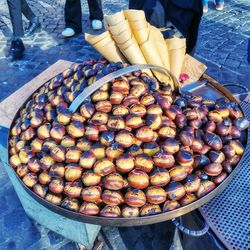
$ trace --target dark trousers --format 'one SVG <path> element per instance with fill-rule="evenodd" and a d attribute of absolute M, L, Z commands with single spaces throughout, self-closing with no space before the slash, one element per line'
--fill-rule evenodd
<path fill-rule="evenodd" d="M 26 0 L 7 0 L 11 20 L 13 29 L 13 35 L 19 37 L 23 36 L 24 34 L 22 19 L 22 14 L 29 20 L 33 19 L 35 16 L 31 9 L 27 3 Z"/>
<path fill-rule="evenodd" d="M 78 33 L 82 31 L 82 19 L 81 4 L 80 0 L 66 0 L 65 9 L 65 17 L 66 27 L 74 29 L 74 31 Z M 90 15 L 90 20 L 96 19 L 101 20 L 103 19 L 102 5 L 101 0 L 88 0 L 88 3 Z"/>

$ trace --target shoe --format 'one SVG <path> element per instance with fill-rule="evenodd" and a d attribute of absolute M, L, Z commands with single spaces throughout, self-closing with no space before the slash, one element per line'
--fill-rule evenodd
<path fill-rule="evenodd" d="M 67 37 L 71 37 L 75 35 L 77 33 L 71 28 L 65 28 L 63 32 L 62 31 L 62 36 Z"/>
<path fill-rule="evenodd" d="M 208 5 L 204 5 L 203 8 L 203 13 L 207 13 L 208 11 Z"/>
<path fill-rule="evenodd" d="M 24 34 L 24 37 L 27 37 L 33 34 L 36 30 L 36 29 L 40 27 L 40 23 L 37 17 L 33 18 L 30 22 L 29 25 Z"/>
<path fill-rule="evenodd" d="M 216 10 L 220 11 L 223 10 L 224 6 L 224 3 L 218 3 L 220 4 L 216 4 Z"/>
<path fill-rule="evenodd" d="M 12 58 L 13 60 L 17 60 L 21 59 L 24 53 L 25 49 L 24 45 L 21 39 L 20 38 L 16 38 L 18 39 L 12 40 L 11 45 L 9 52 L 9 54 Z"/>
<path fill-rule="evenodd" d="M 102 21 L 100 20 L 95 19 L 93 20 L 92 21 L 92 26 L 93 30 L 98 30 L 102 29 Z"/>

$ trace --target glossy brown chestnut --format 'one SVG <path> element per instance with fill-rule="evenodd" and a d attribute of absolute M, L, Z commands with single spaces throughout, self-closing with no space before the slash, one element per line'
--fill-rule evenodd
<path fill-rule="evenodd" d="M 151 157 L 155 154 L 160 150 L 160 148 L 158 144 L 154 142 L 147 142 L 149 143 L 144 143 L 143 148 L 143 153 L 146 154 Z"/>
<path fill-rule="evenodd" d="M 89 216 L 98 215 L 100 211 L 100 210 L 99 206 L 97 204 L 89 202 L 84 202 L 80 207 L 79 212 L 85 215 L 91 215 Z"/>
<path fill-rule="evenodd" d="M 220 164 L 225 160 L 225 156 L 223 152 L 219 151 L 211 150 L 209 153 L 209 159 L 210 159 L 212 163 L 220 163 Z"/>
<path fill-rule="evenodd" d="M 130 114 L 142 117 L 147 113 L 147 111 L 144 105 L 140 104 L 133 104 L 130 108 L 129 114 L 130 112 Z"/>
<path fill-rule="evenodd" d="M 112 110 L 112 114 L 116 116 L 125 116 L 129 114 L 129 110 L 127 106 L 123 105 L 116 105 L 118 106 L 114 106 Z"/>
<path fill-rule="evenodd" d="M 186 193 L 185 190 L 184 186 L 179 182 L 170 182 L 167 186 L 166 190 L 168 198 L 171 200 L 178 200 L 182 198 L 185 194 Z"/>
<path fill-rule="evenodd" d="M 84 136 L 85 130 L 85 129 L 82 123 L 78 121 L 72 121 L 66 128 L 67 131 L 70 136 L 74 138 L 80 138 Z"/>
<path fill-rule="evenodd" d="M 128 154 L 123 154 L 119 156 L 116 160 L 116 168 L 119 172 L 123 173 L 127 173 L 134 169 L 135 164 L 134 159 L 134 157 Z"/>
<path fill-rule="evenodd" d="M 212 133 L 209 132 L 204 135 L 204 142 L 209 146 L 215 150 L 221 150 L 223 146 L 221 138 L 217 135 L 213 133 Z"/>
<path fill-rule="evenodd" d="M 107 124 L 108 129 L 112 130 L 113 131 L 117 131 L 121 130 L 125 128 L 125 122 L 123 118 L 119 116 L 112 116 L 114 117 L 109 117 Z"/>
<path fill-rule="evenodd" d="M 238 165 L 236 164 L 240 161 L 241 157 L 242 156 L 236 155 L 234 156 L 230 159 L 228 159 L 229 164 L 231 164 L 233 166 Z"/>
<path fill-rule="evenodd" d="M 150 174 L 150 184 L 154 186 L 164 187 L 166 185 L 170 182 L 170 177 L 169 173 L 166 169 L 158 168 L 154 168 L 154 169 Z"/>
<path fill-rule="evenodd" d="M 23 182 L 27 187 L 32 188 L 37 182 L 37 175 L 34 173 L 27 173 L 22 179 Z"/>
<path fill-rule="evenodd" d="M 203 155 L 194 155 L 194 160 L 193 167 L 195 168 L 199 167 L 203 167 L 209 164 L 210 162 L 209 158 L 207 156 Z"/>
<path fill-rule="evenodd" d="M 128 184 L 133 187 L 135 188 L 142 189 L 147 188 L 149 184 L 149 176 L 143 171 L 139 169 L 135 169 L 131 171 L 128 176 Z"/>
<path fill-rule="evenodd" d="M 239 118 L 233 121 L 234 126 L 240 131 L 242 131 L 246 130 L 249 126 L 249 122 L 247 118 L 243 117 L 242 117 L 240 118 Z"/>
<path fill-rule="evenodd" d="M 67 163 L 75 163 L 79 162 L 79 160 L 81 155 L 81 151 L 78 147 L 72 146 L 74 147 L 69 147 L 66 152 L 65 158 Z"/>
<path fill-rule="evenodd" d="M 154 186 L 151 186 L 146 189 L 145 193 L 147 201 L 148 202 L 152 204 L 160 204 L 166 201 L 167 196 L 166 192 L 163 188 Z"/>
<path fill-rule="evenodd" d="M 118 92 L 112 91 L 110 96 L 109 99 L 109 100 L 112 105 L 121 104 L 124 97 L 124 95 L 122 93 Z"/>
<path fill-rule="evenodd" d="M 115 190 L 119 190 L 123 188 L 125 184 L 123 177 L 120 174 L 116 173 L 112 173 L 104 177 L 103 182 L 103 184 L 106 189 Z"/>
<path fill-rule="evenodd" d="M 187 146 L 192 146 L 194 142 L 194 135 L 186 131 L 181 131 L 179 135 L 179 139 L 182 144 L 182 145 Z"/>
<path fill-rule="evenodd" d="M 50 132 L 51 139 L 52 137 L 56 142 L 60 142 L 63 138 L 66 132 L 65 127 L 62 125 L 58 123 L 56 124 L 54 124 L 51 129 Z"/>
<path fill-rule="evenodd" d="M 97 126 L 95 125 L 89 124 L 91 125 L 87 125 L 85 128 L 85 136 L 90 140 L 94 141 L 98 141 L 99 139 L 99 130 Z"/>
<path fill-rule="evenodd" d="M 93 167 L 93 171 L 97 174 L 99 174 L 101 176 L 105 176 L 115 171 L 115 166 L 113 162 L 106 158 L 105 158 L 101 160 L 99 160 L 95 163 Z"/>
<path fill-rule="evenodd" d="M 164 203 L 163 208 L 162 212 L 163 211 L 164 212 L 168 212 L 176 209 L 180 207 L 180 206 L 179 202 L 178 202 L 174 200 L 168 200 Z"/>
<path fill-rule="evenodd" d="M 175 163 L 175 159 L 174 156 L 168 153 L 163 150 L 160 150 L 160 151 L 156 153 L 153 157 L 153 159 L 154 165 L 162 168 L 169 168 L 173 167 Z"/>
<path fill-rule="evenodd" d="M 115 142 L 119 144 L 120 146 L 124 148 L 128 148 L 132 145 L 134 141 L 134 137 L 133 134 L 125 130 L 121 130 L 120 133 L 119 131 L 115 137 Z"/>
<path fill-rule="evenodd" d="M 89 186 L 91 187 L 83 188 L 81 193 L 81 197 L 84 201 L 91 202 L 99 203 L 102 202 L 101 197 L 102 191 L 100 186 Z"/>
<path fill-rule="evenodd" d="M 107 157 L 111 160 L 113 160 L 119 157 L 124 151 L 124 149 L 117 143 L 115 143 L 113 144 L 106 149 L 106 153 Z"/>
<path fill-rule="evenodd" d="M 23 164 L 27 164 L 30 159 L 34 157 L 34 152 L 32 150 L 29 146 L 24 146 L 26 147 L 21 148 L 19 154 L 18 153 L 19 158 Z"/>
<path fill-rule="evenodd" d="M 227 177 L 227 173 L 223 172 L 221 172 L 218 176 L 212 177 L 211 181 L 215 184 L 218 185 L 224 181 Z"/>
<path fill-rule="evenodd" d="M 238 140 L 232 140 L 229 144 L 235 151 L 237 155 L 242 156 L 243 154 L 245 149 L 241 142 Z"/>
<path fill-rule="evenodd" d="M 189 167 L 193 165 L 194 161 L 194 160 L 193 156 L 191 152 L 186 150 L 182 150 L 178 151 L 178 152 L 176 156 L 176 161 L 182 166 Z"/>
<path fill-rule="evenodd" d="M 80 205 L 78 200 L 74 198 L 66 197 L 63 201 L 62 199 L 61 206 L 62 207 L 66 209 L 74 212 L 78 212 L 79 210 Z"/>
<path fill-rule="evenodd" d="M 197 175 L 191 174 L 189 174 L 185 180 L 184 183 L 184 187 L 187 193 L 193 193 L 197 191 L 198 191 L 198 190 L 200 186 L 200 179 Z"/>
<path fill-rule="evenodd" d="M 204 167 L 204 169 L 205 173 L 209 175 L 210 176 L 217 176 L 222 172 L 222 168 L 223 169 L 221 164 L 217 163 L 212 163 Z"/>
<path fill-rule="evenodd" d="M 210 111 L 207 116 L 210 121 L 215 121 L 213 122 L 221 123 L 223 122 L 223 118 L 221 114 L 218 110 L 212 110 L 214 111 Z"/>
<path fill-rule="evenodd" d="M 161 209 L 159 205 L 147 203 L 140 209 L 140 216 L 148 216 L 157 214 L 161 213 Z"/>
<path fill-rule="evenodd" d="M 98 112 L 102 112 L 107 113 L 111 111 L 112 107 L 112 105 L 110 101 L 106 100 L 105 101 L 101 101 L 97 102 L 95 107 Z"/>
<path fill-rule="evenodd" d="M 208 133 L 208 132 L 213 133 L 215 131 L 216 127 L 216 123 L 213 121 L 209 121 L 205 124 L 204 131 Z"/>
<path fill-rule="evenodd" d="M 197 201 L 197 197 L 193 194 L 187 193 L 186 195 L 179 200 L 179 203 L 183 206 L 187 205 L 195 201 L 196 199 Z"/>
<path fill-rule="evenodd" d="M 193 152 L 198 153 L 202 150 L 203 146 L 203 141 L 200 139 L 194 139 L 194 141 L 191 147 L 190 147 Z"/>
<path fill-rule="evenodd" d="M 80 198 L 81 196 L 82 187 L 81 186 L 79 182 L 66 182 L 64 188 L 64 190 L 63 191 L 66 196 L 73 198 Z"/>
<path fill-rule="evenodd" d="M 151 172 L 153 168 L 154 167 L 152 158 L 146 154 L 140 154 L 135 157 L 135 165 L 137 169 L 140 169 L 147 173 Z"/>
<path fill-rule="evenodd" d="M 16 170 L 17 175 L 21 178 L 23 178 L 29 171 L 28 166 L 26 165 L 21 165 L 17 167 Z"/>
<path fill-rule="evenodd" d="M 158 134 L 161 139 L 174 138 L 176 137 L 176 129 L 169 126 L 163 126 L 163 128 L 162 126 L 158 132 Z"/>
<path fill-rule="evenodd" d="M 91 169 L 93 166 L 96 160 L 96 158 L 93 152 L 92 151 L 89 151 L 82 153 L 80 157 L 79 164 L 82 168 L 87 169 Z"/>
<path fill-rule="evenodd" d="M 116 218 L 121 216 L 121 211 L 119 207 L 120 206 L 112 205 L 114 206 L 108 205 L 106 205 L 100 212 L 100 216 L 105 217 Z"/>
<path fill-rule="evenodd" d="M 122 210 L 122 217 L 127 218 L 138 217 L 139 215 L 139 208 L 135 207 L 127 206 L 127 205 L 123 207 Z"/>
<path fill-rule="evenodd" d="M 124 202 L 123 196 L 121 192 L 117 191 L 110 190 L 106 190 L 102 193 L 101 198 L 102 200 L 105 204 L 110 205 L 119 205 Z"/>
<path fill-rule="evenodd" d="M 62 140 L 60 144 L 65 148 L 69 148 L 70 147 L 75 146 L 75 139 L 67 135 L 65 135 Z"/>
<path fill-rule="evenodd" d="M 233 168 L 231 164 L 232 163 L 227 162 L 229 161 L 224 161 L 222 164 L 223 168 L 223 172 L 224 171 L 228 174 L 232 172 Z"/>
<path fill-rule="evenodd" d="M 80 108 L 80 113 L 83 117 L 87 119 L 91 118 L 95 111 L 95 108 L 93 104 L 89 103 L 87 103 L 83 104 Z"/>
<path fill-rule="evenodd" d="M 231 126 L 230 129 L 229 135 L 226 137 L 231 136 L 232 138 L 229 137 L 228 142 L 232 139 L 239 139 L 241 135 L 241 131 L 237 128 L 235 126 Z"/>
<path fill-rule="evenodd" d="M 146 202 L 146 197 L 143 191 L 142 191 L 138 189 L 133 189 L 129 188 L 125 194 L 124 199 L 126 204 L 127 204 L 132 207 L 142 207 Z"/>
<path fill-rule="evenodd" d="M 180 166 L 174 166 L 176 167 L 172 167 L 169 171 L 169 174 L 172 181 L 180 181 L 184 180 L 187 176 L 187 172 L 185 168 L 186 167 Z"/>
<path fill-rule="evenodd" d="M 16 154 L 12 155 L 9 159 L 9 162 L 12 167 L 15 168 L 16 168 L 22 164 L 22 163 L 18 155 Z"/>
<path fill-rule="evenodd" d="M 144 127 L 140 127 L 136 132 L 136 138 L 143 142 L 148 142 L 152 141 L 153 137 L 153 130 L 148 126 L 142 126 Z"/>
<path fill-rule="evenodd" d="M 84 137 L 80 138 L 77 142 L 76 147 L 78 147 L 80 150 L 86 152 L 84 151 L 89 151 L 92 147 L 92 142 L 87 139 L 86 137 Z"/>
<path fill-rule="evenodd" d="M 230 131 L 230 127 L 227 126 L 221 123 L 218 123 L 216 127 L 216 131 L 215 129 L 216 134 L 221 135 L 219 136 L 224 136 L 228 135 Z"/>
<path fill-rule="evenodd" d="M 140 116 L 138 116 L 130 114 L 130 116 L 129 114 L 126 118 L 126 126 L 133 128 L 133 129 L 141 127 L 144 123 L 144 122 Z"/>
<path fill-rule="evenodd" d="M 46 195 L 48 190 L 48 187 L 40 184 L 38 183 L 34 185 L 33 188 L 34 193 L 35 193 L 39 196 L 43 198 L 45 198 Z"/>
<path fill-rule="evenodd" d="M 82 174 L 82 170 L 83 170 L 81 166 L 77 164 L 72 163 L 65 166 L 65 179 L 68 181 L 74 181 L 80 178 L 81 178 Z"/>
<path fill-rule="evenodd" d="M 62 200 L 62 196 L 61 194 L 47 193 L 45 197 L 45 201 L 46 200 L 54 204 L 54 205 L 58 205 L 58 206 L 60 205 Z"/>
<path fill-rule="evenodd" d="M 177 114 L 175 118 L 175 122 L 177 127 L 180 128 L 182 128 L 186 126 L 187 124 L 187 119 L 185 115 L 183 114 Z"/>
<path fill-rule="evenodd" d="M 204 196 L 210 192 L 216 187 L 214 183 L 212 181 L 206 180 L 204 181 L 202 181 L 200 186 L 197 192 L 196 191 L 196 195 L 199 199 L 200 198 Z"/>

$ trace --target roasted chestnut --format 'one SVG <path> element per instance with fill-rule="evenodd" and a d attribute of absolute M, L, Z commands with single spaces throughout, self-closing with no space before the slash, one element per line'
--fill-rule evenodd
<path fill-rule="evenodd" d="M 193 165 L 194 161 L 194 160 L 193 156 L 191 152 L 186 150 L 182 150 L 178 151 L 178 152 L 176 156 L 176 161 L 182 166 L 189 167 Z"/>
<path fill-rule="evenodd" d="M 163 128 L 162 126 L 158 132 L 159 137 L 163 139 L 171 138 L 175 138 L 176 136 L 176 129 L 169 126 L 163 126 Z"/>
<path fill-rule="evenodd" d="M 68 181 L 74 181 L 80 178 L 81 178 L 82 172 L 82 167 L 77 164 L 72 163 L 65 166 L 65 179 Z"/>
<path fill-rule="evenodd" d="M 95 173 L 92 171 L 85 171 L 82 175 L 82 181 L 85 186 L 93 186 L 98 185 L 101 181 L 101 176 L 99 174 Z"/>
<path fill-rule="evenodd" d="M 65 135 L 62 140 L 61 142 L 61 146 L 65 147 L 63 148 L 68 148 L 74 146 L 75 146 L 75 139 L 67 135 Z"/>
<path fill-rule="evenodd" d="M 201 181 L 201 184 L 197 192 L 196 191 L 196 195 L 199 199 L 200 198 L 204 196 L 208 193 L 210 192 L 216 187 L 214 183 L 213 182 L 208 180 L 203 180 L 205 181 Z"/>
<path fill-rule="evenodd" d="M 198 191 L 198 190 L 200 186 L 200 179 L 197 175 L 189 174 L 185 180 L 184 183 L 184 187 L 187 193 L 193 193 L 197 191 Z"/>
<path fill-rule="evenodd" d="M 216 163 L 220 163 L 220 164 L 225 160 L 225 156 L 223 152 L 219 151 L 217 151 L 211 150 L 209 153 L 209 160 L 210 158 L 211 162 Z"/>
<path fill-rule="evenodd" d="M 210 121 L 215 121 L 213 122 L 221 123 L 223 122 L 223 118 L 219 111 L 217 110 L 212 110 L 214 111 L 210 111 L 207 116 Z"/>
<path fill-rule="evenodd" d="M 227 174 L 225 172 L 221 172 L 218 176 L 212 177 L 212 179 L 211 179 L 214 184 L 218 185 L 224 181 L 227 177 Z"/>
<path fill-rule="evenodd" d="M 47 195 L 46 193 L 45 200 L 46 200 L 54 204 L 54 205 L 58 205 L 58 207 L 61 203 L 62 199 L 62 195 L 60 194 L 48 193 Z"/>
<path fill-rule="evenodd" d="M 32 128 L 36 128 L 42 125 L 43 121 L 43 119 L 42 115 L 38 114 L 40 113 L 35 113 L 30 120 L 30 125 Z"/>
<path fill-rule="evenodd" d="M 99 160 L 94 164 L 93 169 L 94 173 L 96 173 L 100 175 L 100 176 L 104 176 L 109 174 L 115 171 L 115 164 L 114 166 L 113 162 L 106 158 L 105 158 L 101 160 Z"/>
<path fill-rule="evenodd" d="M 186 195 L 179 200 L 179 203 L 183 206 L 187 205 L 195 201 L 196 200 L 197 200 L 196 196 L 193 194 L 187 193 Z"/>
<path fill-rule="evenodd" d="M 181 133 L 180 131 L 179 138 L 179 139 L 182 144 L 182 145 L 187 146 L 192 146 L 194 142 L 194 138 L 193 134 L 190 133 L 186 131 L 182 131 Z"/>
<path fill-rule="evenodd" d="M 62 207 L 66 209 L 70 210 L 74 212 L 78 212 L 79 210 L 80 204 L 79 206 L 79 201 L 76 199 L 68 197 L 66 197 L 61 203 L 61 207 Z"/>
<path fill-rule="evenodd" d="M 70 122 L 71 118 L 71 112 L 69 111 L 70 110 L 64 107 L 60 106 L 58 107 L 57 108 L 57 119 L 58 123 L 65 125 L 66 125 Z"/>
<path fill-rule="evenodd" d="M 111 87 L 113 91 L 117 91 L 125 95 L 127 95 L 129 92 L 130 87 L 128 82 L 126 78 L 119 78 L 121 79 L 117 79 L 113 80 L 112 85 L 112 87 Z"/>
<path fill-rule="evenodd" d="M 37 182 L 37 175 L 34 173 L 27 173 L 22 179 L 23 182 L 27 187 L 32 188 Z"/>
<path fill-rule="evenodd" d="M 144 105 L 140 104 L 135 104 L 131 106 L 130 109 L 129 113 L 137 116 L 143 117 L 146 113 L 147 111 Z"/>
<path fill-rule="evenodd" d="M 91 152 L 93 152 L 97 160 L 99 160 L 105 158 L 105 148 L 101 143 L 98 143 L 94 144 L 91 148 Z"/>
<path fill-rule="evenodd" d="M 244 152 L 244 147 L 240 141 L 238 140 L 232 140 L 229 144 L 235 151 L 237 155 L 242 156 Z"/>
<path fill-rule="evenodd" d="M 164 203 L 167 197 L 166 191 L 162 188 L 161 187 L 151 186 L 146 189 L 145 193 L 147 201 L 148 202 L 152 204 L 159 204 Z"/>
<path fill-rule="evenodd" d="M 102 192 L 101 187 L 97 186 L 91 186 L 89 187 L 83 188 L 81 193 L 81 197 L 84 201 L 97 203 L 97 204 L 101 202 L 102 202 L 101 197 Z"/>
<path fill-rule="evenodd" d="M 209 164 L 210 162 L 209 158 L 207 156 L 203 155 L 194 155 L 194 162 L 192 166 L 195 168 L 199 167 L 203 167 Z"/>
<path fill-rule="evenodd" d="M 147 109 L 147 113 L 148 115 L 153 114 L 158 115 L 162 115 L 163 112 L 161 106 L 160 106 L 156 104 L 152 104 L 154 105 L 150 105 Z"/>
<path fill-rule="evenodd" d="M 88 202 L 84 202 L 80 207 L 79 212 L 85 215 L 98 215 L 100 211 L 100 209 L 98 205 L 94 203 Z"/>
<path fill-rule="evenodd" d="M 117 158 L 116 163 L 116 168 L 119 172 L 126 173 L 127 173 L 134 169 L 135 164 L 134 161 L 134 157 L 133 157 L 128 154 L 125 154 L 121 155 Z"/>
<path fill-rule="evenodd" d="M 145 106 L 146 106 L 146 107 L 151 105 L 155 103 L 155 97 L 154 99 L 153 95 L 149 94 L 147 94 L 143 95 L 140 99 L 140 103 Z"/>
<path fill-rule="evenodd" d="M 221 150 L 223 146 L 221 138 L 217 135 L 213 133 L 212 133 L 209 132 L 204 135 L 204 140 L 206 144 L 215 150 Z"/>
<path fill-rule="evenodd" d="M 109 117 L 107 124 L 107 126 L 110 130 L 117 131 L 125 128 L 125 122 L 123 118 L 119 116 L 112 116 L 114 117 Z"/>
<path fill-rule="evenodd" d="M 112 114 L 116 116 L 125 116 L 129 114 L 129 110 L 127 106 L 123 105 L 116 105 L 118 106 L 114 106 L 114 108 L 112 110 Z"/>
<path fill-rule="evenodd" d="M 170 182 L 167 186 L 166 190 L 168 198 L 171 200 L 178 200 L 182 198 L 185 194 L 186 193 L 185 190 L 184 186 L 179 182 Z"/>
<path fill-rule="evenodd" d="M 179 202 L 178 202 L 174 200 L 168 200 L 164 203 L 163 208 L 163 212 L 168 212 L 176 209 L 180 207 L 180 206 Z"/>
<path fill-rule="evenodd" d="M 219 163 L 212 163 L 204 167 L 204 169 L 205 173 L 209 175 L 210 176 L 217 176 L 221 173 L 222 169 L 223 169 L 221 164 Z"/>
<path fill-rule="evenodd" d="M 131 95 L 127 95 L 129 96 L 126 96 L 123 100 L 122 104 L 126 106 L 131 106 L 131 105 L 139 103 L 139 98 L 137 96 Z"/>
<path fill-rule="evenodd" d="M 9 158 L 9 162 L 12 167 L 15 168 L 16 168 L 22 164 L 22 162 L 17 154 L 14 155 L 13 155 Z"/>
<path fill-rule="evenodd" d="M 121 215 L 121 211 L 119 207 L 120 206 L 112 205 L 114 206 L 108 205 L 106 205 L 100 212 L 100 216 L 106 217 L 117 218 L 115 217 L 120 217 Z"/>
<path fill-rule="evenodd" d="M 123 197 L 121 193 L 122 192 L 110 190 L 106 190 L 102 193 L 101 197 L 102 201 L 106 204 L 109 205 L 119 205 L 124 202 Z"/>
<path fill-rule="evenodd" d="M 141 127 L 137 130 L 136 134 L 136 138 L 143 142 L 148 142 L 152 141 L 154 135 L 153 134 L 153 130 L 148 126 L 144 126 L 142 127 Z"/>
<path fill-rule="evenodd" d="M 137 168 L 142 170 L 146 172 L 147 173 L 151 172 L 153 168 L 153 161 L 151 157 L 145 154 L 140 154 L 135 157 L 135 163 L 134 163 L 136 167 Z"/>
<path fill-rule="evenodd" d="M 147 188 L 149 184 L 149 176 L 143 171 L 139 169 L 135 169 L 131 171 L 128 176 L 128 184 L 133 187 L 135 188 L 142 189 Z"/>
<path fill-rule="evenodd" d="M 143 148 L 143 153 L 149 155 L 147 156 L 152 156 L 157 153 L 160 149 L 159 145 L 157 143 L 153 142 L 147 142 L 149 143 L 144 143 Z"/>
<path fill-rule="evenodd" d="M 161 209 L 159 205 L 147 203 L 140 209 L 140 215 L 143 216 L 148 216 L 157 214 L 161 213 Z"/>
<path fill-rule="evenodd" d="M 123 188 L 125 184 L 123 177 L 120 174 L 116 173 L 112 173 L 104 177 L 103 182 L 104 187 L 111 190 L 119 190 Z"/>
<path fill-rule="evenodd" d="M 84 136 L 85 129 L 82 123 L 78 121 L 72 121 L 66 128 L 69 135 L 74 138 L 79 138 Z"/>
<path fill-rule="evenodd" d="M 46 194 L 47 194 L 48 188 L 47 186 L 44 186 L 38 183 L 33 186 L 33 191 L 39 196 L 43 198 L 45 198 Z"/>
<path fill-rule="evenodd" d="M 104 91 L 98 90 L 93 93 L 95 94 L 92 94 L 91 98 L 92 102 L 96 102 L 103 101 L 107 100 L 109 97 L 109 95 L 107 91 Z"/>
<path fill-rule="evenodd" d="M 65 158 L 67 163 L 77 163 L 79 160 L 81 155 L 81 151 L 78 147 L 72 146 L 74 147 L 69 147 L 66 152 Z"/>
<path fill-rule="evenodd" d="M 110 101 L 106 100 L 104 101 L 99 101 L 98 104 L 97 102 L 95 107 L 98 112 L 102 112 L 107 113 L 111 111 L 112 107 L 112 105 Z"/>
<path fill-rule="evenodd" d="M 95 111 L 95 108 L 93 104 L 90 103 L 87 103 L 83 104 L 80 108 L 80 112 L 83 117 L 87 119 L 91 118 Z"/>
<path fill-rule="evenodd" d="M 134 138 L 133 134 L 125 130 L 121 130 L 115 137 L 116 144 L 117 142 L 121 147 L 125 148 L 129 148 L 133 143 L 134 142 Z"/>
<path fill-rule="evenodd" d="M 122 154 L 124 150 L 123 149 L 118 143 L 115 143 L 113 144 L 106 149 L 106 153 L 107 157 L 111 160 L 113 160 L 117 158 Z"/>
<path fill-rule="evenodd" d="M 85 137 L 82 138 L 77 141 L 76 147 L 77 147 L 82 151 L 89 151 L 92 147 L 92 142 L 90 141 Z M 72 146 L 74 146 L 73 144 Z"/>
<path fill-rule="evenodd" d="M 128 206 L 124 206 L 122 209 L 122 217 L 126 218 L 137 217 L 139 216 L 139 208 L 135 207 Z"/>
<path fill-rule="evenodd" d="M 229 161 L 225 161 L 222 163 L 223 169 L 227 174 L 228 174 L 232 172 L 233 168 L 231 164 L 232 163 L 227 162 Z"/>
<path fill-rule="evenodd" d="M 121 104 L 124 97 L 124 95 L 122 93 L 113 91 L 112 93 L 111 91 L 111 94 L 109 98 L 110 103 L 113 105 L 117 104 Z"/>
<path fill-rule="evenodd" d="M 242 131 L 246 130 L 249 126 L 249 121 L 246 119 L 248 118 L 242 117 L 240 118 L 239 118 L 235 120 L 234 121 L 233 123 L 236 128 L 240 131 Z"/>
<path fill-rule="evenodd" d="M 180 181 L 184 180 L 187 176 L 187 172 L 185 168 L 186 167 L 180 166 L 176 166 L 174 167 L 169 170 L 169 174 L 172 181 Z"/>
<path fill-rule="evenodd" d="M 49 190 L 53 193 L 58 194 L 62 193 L 64 188 L 64 184 L 63 179 L 59 178 L 52 178 L 51 182 L 49 184 Z"/>
<path fill-rule="evenodd" d="M 130 127 L 134 129 L 141 127 L 144 123 L 144 122 L 140 116 L 138 116 L 130 114 L 130 116 L 129 114 L 126 118 L 126 126 Z"/>
<path fill-rule="evenodd" d="M 79 161 L 79 165 L 83 168 L 87 169 L 91 169 L 93 166 L 96 160 L 96 158 L 93 152 L 89 151 L 87 152 L 82 153 Z"/>
<path fill-rule="evenodd" d="M 160 150 L 160 151 L 156 153 L 153 157 L 153 159 L 154 165 L 160 167 L 165 168 L 169 168 L 173 167 L 174 163 L 175 165 L 175 160 L 174 156 L 168 153 L 163 150 Z"/>
<path fill-rule="evenodd" d="M 19 155 L 19 158 L 23 164 L 27 164 L 30 159 L 34 157 L 34 153 L 30 147 L 28 146 L 24 146 L 26 147 L 21 148 L 18 157 Z"/>

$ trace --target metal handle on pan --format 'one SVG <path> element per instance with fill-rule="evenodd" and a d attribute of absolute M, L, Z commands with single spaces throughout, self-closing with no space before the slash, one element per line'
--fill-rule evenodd
<path fill-rule="evenodd" d="M 145 69 L 152 69 L 158 71 L 159 71 L 168 75 L 171 77 L 173 82 L 175 91 L 179 93 L 179 87 L 180 85 L 178 81 L 174 75 L 167 69 L 163 67 L 150 65 L 148 64 L 144 64 L 140 65 L 134 65 L 126 67 L 111 73 L 103 77 L 92 84 L 89 87 L 85 88 L 83 92 L 77 96 L 75 100 L 70 105 L 69 109 L 72 113 L 76 111 L 83 101 L 95 91 L 97 90 L 105 84 L 112 80 L 116 78 L 132 72 L 135 71 Z"/>
<path fill-rule="evenodd" d="M 209 228 L 209 227 L 205 221 L 203 229 L 199 230 L 191 230 L 187 228 L 182 225 L 181 224 L 180 220 L 179 218 L 175 218 L 173 219 L 172 220 L 173 224 L 175 225 L 177 229 L 186 234 L 193 237 L 199 237 L 204 235 L 208 232 Z"/>

